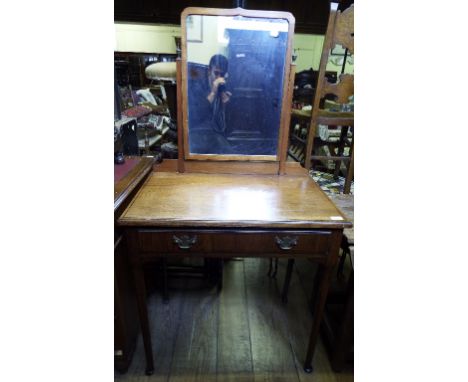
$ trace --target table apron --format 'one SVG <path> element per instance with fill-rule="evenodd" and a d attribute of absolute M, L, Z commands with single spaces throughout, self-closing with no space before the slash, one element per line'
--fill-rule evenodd
<path fill-rule="evenodd" d="M 259 230 L 231 229 L 227 230 L 205 229 L 134 229 L 128 231 L 131 235 L 134 248 L 130 252 L 142 261 L 149 261 L 154 257 L 190 257 L 194 256 L 201 257 L 259 257 L 310 258 L 320 262 L 326 262 L 333 240 L 333 230 Z"/>

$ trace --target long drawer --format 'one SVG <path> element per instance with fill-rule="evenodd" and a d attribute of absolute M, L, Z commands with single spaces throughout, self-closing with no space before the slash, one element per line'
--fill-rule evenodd
<path fill-rule="evenodd" d="M 233 255 L 237 257 L 248 256 L 286 256 L 290 255 L 297 257 L 301 255 L 305 257 L 322 256 L 327 255 L 332 237 L 332 230 L 280 230 L 276 231 L 246 230 L 164 230 L 153 230 L 139 229 L 136 236 L 140 256 L 151 255 L 164 255 L 168 254 L 185 256 L 189 254 L 206 256 Z"/>

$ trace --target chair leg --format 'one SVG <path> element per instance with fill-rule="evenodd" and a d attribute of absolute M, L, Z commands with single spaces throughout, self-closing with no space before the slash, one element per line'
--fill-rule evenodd
<path fill-rule="evenodd" d="M 321 279 L 323 278 L 323 274 L 324 270 L 322 266 L 318 266 L 316 273 L 314 277 L 313 288 L 310 299 L 310 309 L 313 315 L 318 296 L 318 292 L 320 284 Z"/>
<path fill-rule="evenodd" d="M 349 253 L 347 248 L 345 247 L 346 248 L 342 248 L 342 253 L 339 262 L 337 272 L 337 276 L 339 279 L 343 279 L 344 277 L 344 266 L 346 259 L 346 257 Z"/>
<path fill-rule="evenodd" d="M 349 194 L 351 189 L 351 183 L 354 177 L 354 138 L 350 149 L 350 160 L 345 180 L 344 189 L 343 193 L 345 194 Z"/>
<path fill-rule="evenodd" d="M 167 267 L 167 260 L 166 258 L 162 258 L 162 263 L 163 283 L 163 302 L 164 304 L 168 304 L 169 303 L 168 284 L 168 277 L 167 272 L 168 274 Z"/>
<path fill-rule="evenodd" d="M 218 261 L 218 272 L 217 289 L 218 293 L 221 292 L 223 285 L 223 273 L 224 263 L 223 259 L 217 259 Z"/>
<path fill-rule="evenodd" d="M 269 269 L 267 275 L 268 276 L 272 278 L 276 278 L 277 271 L 278 267 L 278 258 L 270 258 L 269 267 Z"/>
<path fill-rule="evenodd" d="M 313 168 L 311 158 L 313 151 L 315 135 L 317 127 L 317 123 L 316 120 L 312 119 L 310 125 L 307 140 L 306 151 L 306 155 L 304 164 L 304 168 L 308 170 L 312 170 Z"/>
<path fill-rule="evenodd" d="M 293 259 L 289 259 L 288 262 L 287 269 L 285 277 L 285 280 L 283 285 L 282 298 L 283 303 L 287 303 L 288 299 L 288 293 L 289 287 L 291 280 L 292 273 L 295 260 Z"/>
<path fill-rule="evenodd" d="M 269 258 L 269 267 L 267 275 L 268 277 L 272 277 L 271 276 L 273 265 L 273 258 Z"/>
<path fill-rule="evenodd" d="M 342 249 L 342 254 L 340 258 L 337 270 L 337 276 L 340 280 L 344 278 L 344 267 L 347 255 L 351 255 L 350 246 L 350 244 L 346 235 L 344 234 L 343 233 L 340 245 L 341 251 Z"/>
<path fill-rule="evenodd" d="M 349 126 L 342 126 L 341 129 L 340 138 L 339 143 L 337 149 L 337 156 L 343 156 L 345 145 L 345 139 L 346 139 L 349 128 Z M 335 181 L 339 177 L 341 169 L 341 165 L 342 161 L 341 160 L 340 160 L 335 161 L 334 177 Z"/>
<path fill-rule="evenodd" d="M 348 280 L 346 295 L 346 302 L 345 304 L 341 322 L 337 331 L 333 345 L 333 350 L 330 364 L 334 372 L 341 372 L 345 366 L 348 353 L 354 338 L 354 273 L 352 270 Z"/>
<path fill-rule="evenodd" d="M 271 276 L 271 278 L 274 278 L 275 279 L 277 274 L 278 266 L 278 258 L 274 258 L 274 268 L 273 272 Z"/>

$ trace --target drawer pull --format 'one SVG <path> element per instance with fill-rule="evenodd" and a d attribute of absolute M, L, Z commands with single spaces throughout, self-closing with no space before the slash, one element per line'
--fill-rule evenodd
<path fill-rule="evenodd" d="M 176 243 L 180 249 L 188 249 L 197 242 L 197 236 L 195 235 L 191 237 L 187 235 L 183 235 L 179 237 L 173 234 L 173 239 L 175 244 Z"/>
<path fill-rule="evenodd" d="M 297 236 L 286 236 L 282 238 L 276 236 L 276 242 L 281 249 L 284 250 L 288 250 L 295 246 L 297 244 L 298 238 Z"/>

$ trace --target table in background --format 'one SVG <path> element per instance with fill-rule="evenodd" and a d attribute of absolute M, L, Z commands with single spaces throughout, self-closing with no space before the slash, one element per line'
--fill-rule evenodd
<path fill-rule="evenodd" d="M 138 333 L 138 317 L 134 287 L 127 254 L 121 229 L 114 225 L 114 358 L 115 368 L 122 373 L 127 370 L 133 354 Z M 125 157 L 125 164 L 114 165 L 114 221 L 118 218 L 142 184 L 152 170 L 154 158 L 150 157 Z"/>

